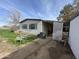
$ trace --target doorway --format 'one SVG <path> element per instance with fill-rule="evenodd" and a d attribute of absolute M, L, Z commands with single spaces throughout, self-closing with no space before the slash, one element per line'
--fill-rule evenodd
<path fill-rule="evenodd" d="M 44 31 L 47 35 L 48 36 L 52 36 L 53 30 L 53 22 L 44 22 Z"/>

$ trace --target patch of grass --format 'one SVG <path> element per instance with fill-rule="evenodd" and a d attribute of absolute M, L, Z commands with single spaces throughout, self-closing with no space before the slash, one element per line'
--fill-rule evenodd
<path fill-rule="evenodd" d="M 13 43 L 14 45 L 15 41 L 16 35 L 13 31 L 12 33 L 9 29 L 0 29 L 0 36 L 5 37 L 3 38 L 7 38 L 8 42 Z"/>
<path fill-rule="evenodd" d="M 38 37 L 34 36 L 36 35 L 30 35 L 26 36 L 23 40 L 22 39 L 20 43 L 19 40 L 17 43 L 16 39 L 17 35 L 13 32 L 12 32 L 8 29 L 0 29 L 0 36 L 1 36 L 5 38 L 7 38 L 7 40 L 8 42 L 16 45 L 25 44 L 29 42 L 31 42 Z"/>

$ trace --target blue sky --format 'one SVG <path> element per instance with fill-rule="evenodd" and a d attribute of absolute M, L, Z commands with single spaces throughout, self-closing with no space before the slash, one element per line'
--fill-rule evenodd
<path fill-rule="evenodd" d="M 0 0 L 0 26 L 7 24 L 11 21 L 10 20 L 9 16 L 13 9 L 15 10 L 15 9 L 19 11 L 21 13 L 22 19 L 29 18 L 36 18 L 45 19 L 54 20 L 58 20 L 55 18 L 59 15 L 59 11 L 63 8 L 64 5 L 69 3 L 73 3 L 73 0 Z"/>

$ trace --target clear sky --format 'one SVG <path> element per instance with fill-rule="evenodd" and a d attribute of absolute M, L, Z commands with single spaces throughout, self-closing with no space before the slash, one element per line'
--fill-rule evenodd
<path fill-rule="evenodd" d="M 18 10 L 20 12 L 23 19 L 26 18 L 38 18 L 43 19 L 54 20 L 58 20 L 56 18 L 59 14 L 60 10 L 62 9 L 65 4 L 71 3 L 72 5 L 73 1 L 74 0 L 0 0 L 0 26 L 5 25 L 3 24 L 8 24 L 10 20 L 9 18 L 10 12 L 14 9 Z"/>

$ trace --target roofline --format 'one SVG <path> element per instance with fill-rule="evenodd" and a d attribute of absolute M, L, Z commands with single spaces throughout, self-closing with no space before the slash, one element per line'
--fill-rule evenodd
<path fill-rule="evenodd" d="M 19 22 L 22 23 L 28 20 L 40 21 L 43 21 L 40 19 L 32 19 L 29 18 L 25 19 Z"/>
<path fill-rule="evenodd" d="M 48 21 L 53 22 L 60 22 L 58 21 L 48 20 L 36 19 L 34 19 L 28 18 L 23 20 L 19 23 L 22 23 L 28 20 L 39 21 L 43 21 L 44 22 Z"/>

